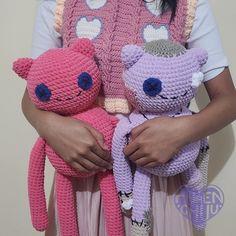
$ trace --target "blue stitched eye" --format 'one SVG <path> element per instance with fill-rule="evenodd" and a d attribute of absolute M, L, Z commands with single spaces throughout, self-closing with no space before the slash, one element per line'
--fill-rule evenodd
<path fill-rule="evenodd" d="M 153 97 L 154 97 L 161 92 L 162 88 L 162 84 L 161 80 L 160 80 L 156 78 L 149 78 L 145 80 L 143 84 L 143 91 L 144 91 L 146 95 Z"/>
<path fill-rule="evenodd" d="M 93 84 L 92 78 L 91 78 L 90 74 L 89 74 L 86 72 L 82 72 L 78 77 L 78 86 L 81 88 L 86 91 L 87 90 L 91 88 Z"/>
<path fill-rule="evenodd" d="M 37 85 L 35 89 L 35 93 L 37 97 L 40 101 L 45 102 L 49 101 L 52 94 L 50 89 L 44 84 L 43 83 L 38 85 Z"/>

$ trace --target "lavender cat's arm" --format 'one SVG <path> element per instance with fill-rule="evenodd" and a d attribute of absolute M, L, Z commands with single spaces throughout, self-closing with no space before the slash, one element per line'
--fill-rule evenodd
<path fill-rule="evenodd" d="M 117 189 L 121 201 L 122 209 L 127 210 L 131 209 L 132 205 L 132 200 L 133 182 L 131 169 L 129 161 L 125 156 L 123 152 L 124 147 L 127 145 L 128 141 L 128 136 L 131 131 L 131 126 L 128 119 L 126 117 L 122 117 L 119 122 L 116 128 L 113 136 L 112 145 L 112 157 L 114 162 L 113 165 L 113 170 Z"/>
<path fill-rule="evenodd" d="M 152 175 L 143 168 L 139 167 L 137 167 L 134 177 L 133 196 L 133 200 L 132 221 L 132 231 L 133 235 L 147 235 L 151 228 L 151 221 L 152 217 L 151 214 L 151 179 Z"/>

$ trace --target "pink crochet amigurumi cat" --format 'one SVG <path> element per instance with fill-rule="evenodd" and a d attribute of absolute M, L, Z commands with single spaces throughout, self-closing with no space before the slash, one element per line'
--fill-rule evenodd
<path fill-rule="evenodd" d="M 125 67 L 123 78 L 125 85 L 127 98 L 134 107 L 133 112 L 127 117 L 122 117 L 117 126 L 114 133 L 112 145 L 112 156 L 114 160 L 113 170 L 123 210 L 127 211 L 132 209 L 132 235 L 139 236 L 149 235 L 152 222 L 150 202 L 151 174 L 163 177 L 173 176 L 181 173 L 189 199 L 190 211 L 190 216 L 194 226 L 198 229 L 203 229 L 206 224 L 206 210 L 203 202 L 203 195 L 207 182 L 208 152 L 208 142 L 206 138 L 184 146 L 171 160 L 164 164 L 160 164 L 154 168 L 144 168 L 138 167 L 134 170 L 131 166 L 129 161 L 124 155 L 123 150 L 131 138 L 129 136 L 132 129 L 138 125 L 150 119 L 166 116 L 173 117 L 192 115 L 192 112 L 188 108 L 189 103 L 194 96 L 203 79 L 203 75 L 200 70 L 207 60 L 207 51 L 198 48 L 187 50 L 181 45 L 168 40 L 157 40 L 145 44 L 143 48 L 136 45 L 127 45 L 122 50 L 122 60 Z"/>
<path fill-rule="evenodd" d="M 96 99 L 100 90 L 101 82 L 99 70 L 94 60 L 95 48 L 89 39 L 81 39 L 74 42 L 72 46 L 68 48 L 64 48 L 50 49 L 34 60 L 29 58 L 18 59 L 13 66 L 14 71 L 21 77 L 27 80 L 27 88 L 32 101 L 38 108 L 78 119 L 91 125 L 104 135 L 105 143 L 110 151 L 111 145 L 112 137 L 117 120 L 106 112 L 101 108 L 94 105 Z M 29 165 L 28 182 L 28 189 L 32 222 L 33 225 L 37 230 L 42 231 L 48 227 L 48 219 L 44 189 L 44 178 L 45 160 L 46 155 L 56 171 L 55 180 L 55 186 L 56 198 L 60 230 L 60 235 L 65 236 L 79 236 L 79 232 L 76 212 L 75 199 L 75 194 L 72 187 L 72 181 L 79 181 L 79 179 L 93 175 L 90 173 L 80 173 L 67 164 L 46 142 L 45 140 L 39 137 L 34 146 L 31 152 Z M 124 235 L 124 231 L 121 212 L 113 175 L 111 170 L 97 174 L 100 184 L 104 207 L 108 235 L 113 236 L 120 236 Z"/>

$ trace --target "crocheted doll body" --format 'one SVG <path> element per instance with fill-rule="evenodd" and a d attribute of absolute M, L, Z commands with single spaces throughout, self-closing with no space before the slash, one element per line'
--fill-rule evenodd
<path fill-rule="evenodd" d="M 202 194 L 203 187 L 207 184 L 204 180 L 202 172 L 207 165 L 207 138 L 203 139 L 185 146 L 169 161 L 154 168 L 145 168 L 137 167 L 133 176 L 129 161 L 123 154 L 123 149 L 129 141 L 129 135 L 132 129 L 147 120 L 164 116 L 175 117 L 189 115 L 193 113 L 188 109 L 188 105 L 196 92 L 197 88 L 201 83 L 204 75 L 200 72 L 201 66 L 207 61 L 207 52 L 201 49 L 195 49 L 187 50 L 182 46 L 167 40 L 158 40 L 144 44 L 144 49 L 135 45 L 131 45 L 125 46 L 122 50 L 122 58 L 125 68 L 123 76 L 126 89 L 126 94 L 127 98 L 133 106 L 135 110 L 127 117 L 121 118 L 114 133 L 112 147 L 112 156 L 114 160 L 114 174 L 123 210 L 128 212 L 132 207 L 132 231 L 133 235 L 148 235 L 151 228 L 150 196 L 151 180 L 152 174 L 164 177 L 173 176 L 181 173 L 184 181 L 186 190 L 188 190 L 192 221 L 196 228 L 201 229 L 205 227 L 206 219 L 204 208 L 198 203 L 202 198 Z"/>
<path fill-rule="evenodd" d="M 105 145 L 111 150 L 111 145 L 112 137 L 117 120 L 102 109 L 93 105 L 98 95 L 101 83 L 99 70 L 93 58 L 95 50 L 93 44 L 87 39 L 79 39 L 70 48 L 56 49 L 50 49 L 35 60 L 27 58 L 17 60 L 14 64 L 13 69 L 18 75 L 27 80 L 27 88 L 32 102 L 40 109 L 51 111 L 83 121 L 91 125 L 104 135 Z M 90 173 L 80 173 L 67 164 L 42 138 L 38 138 L 31 152 L 30 158 L 28 178 L 28 187 L 31 215 L 33 225 L 37 230 L 42 231 L 46 229 L 48 225 L 48 219 L 44 189 L 44 175 L 45 157 L 47 156 L 49 160 L 56 170 L 55 181 L 55 188 L 60 229 L 61 236 L 79 236 L 79 232 L 76 213 L 75 201 L 72 183 L 76 178 L 87 177 L 93 175 Z M 124 236 L 122 219 L 115 184 L 114 178 L 111 171 L 98 173 L 98 175 L 103 201 L 108 235 Z"/>

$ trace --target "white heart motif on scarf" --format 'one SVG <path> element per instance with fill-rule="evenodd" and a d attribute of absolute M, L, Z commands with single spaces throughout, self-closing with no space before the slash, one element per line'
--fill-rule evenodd
<path fill-rule="evenodd" d="M 95 10 L 93 9 L 98 9 L 104 6 L 107 2 L 107 0 L 86 0 L 86 3 L 90 9 Z"/>
<path fill-rule="evenodd" d="M 155 0 L 157 1 L 147 2 L 146 1 L 145 5 L 148 11 L 154 15 L 157 16 L 161 15 L 161 13 L 160 0 Z"/>
<path fill-rule="evenodd" d="M 145 26 L 143 30 L 143 38 L 145 42 L 149 42 L 153 40 L 165 39 L 169 39 L 169 33 L 167 27 L 163 25 L 158 27 L 150 24 L 149 24 Z"/>
<path fill-rule="evenodd" d="M 99 34 L 100 34 L 102 25 L 101 21 L 97 18 L 92 19 L 94 20 L 89 21 L 86 17 L 81 17 L 77 23 L 76 28 L 76 34 L 78 38 L 87 38 L 91 40 L 95 39 Z"/>

